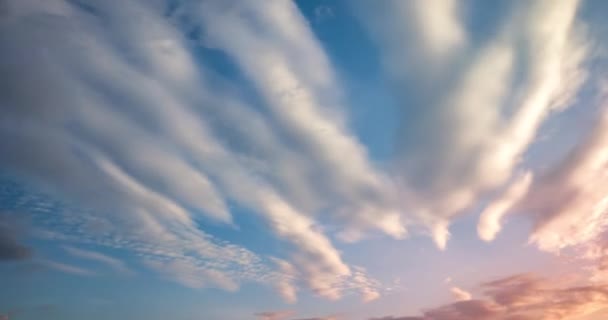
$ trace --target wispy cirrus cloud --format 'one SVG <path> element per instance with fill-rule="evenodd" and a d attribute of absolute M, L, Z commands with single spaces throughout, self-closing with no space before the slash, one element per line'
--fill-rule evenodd
<path fill-rule="evenodd" d="M 416 10 L 397 10 L 402 4 L 396 1 L 386 3 L 378 9 L 363 10 L 361 17 L 382 49 L 386 70 L 399 90 L 397 94 L 402 101 L 404 119 L 400 145 L 402 156 L 396 167 L 402 174 L 403 187 L 402 194 L 406 206 L 417 215 L 420 222 L 428 227 L 438 246 L 444 249 L 449 235 L 448 227 L 451 219 L 471 209 L 488 192 L 500 189 L 513 178 L 519 169 L 522 157 L 531 145 L 544 121 L 552 114 L 570 105 L 587 74 L 584 63 L 589 47 L 576 17 L 579 1 L 513 3 L 509 7 L 510 11 L 497 27 L 495 36 L 481 42 L 470 42 L 463 14 L 458 13 L 462 8 L 449 1 L 435 4 L 440 10 L 431 11 L 440 16 L 435 19 L 407 19 L 411 15 L 416 15 Z M 426 46 L 413 41 L 411 36 L 400 36 L 403 30 L 416 30 L 440 30 L 433 36 L 415 32 L 429 41 Z M 412 67 L 441 66 L 437 72 L 415 72 L 402 66 L 410 66 L 404 59 L 419 61 Z M 435 38 L 444 48 L 439 51 L 431 40 Z M 426 25 L 433 23 L 452 27 L 431 28 Z M 427 50 L 428 54 L 420 54 L 411 50 Z M 369 16 L 368 11 L 381 13 Z M 439 56 L 431 52 L 445 52 Z"/>
<path fill-rule="evenodd" d="M 146 265 L 183 284 L 213 283 L 231 290 L 261 271 L 245 272 L 248 276 L 218 282 L 212 275 L 238 274 L 212 260 L 227 261 L 231 268 L 247 268 L 243 260 L 267 261 L 244 248 L 213 241 L 195 221 L 201 218 L 229 225 L 233 222 L 227 203 L 231 200 L 259 214 L 278 239 L 291 243 L 295 251 L 289 259 L 299 278 L 293 285 L 306 285 L 319 295 L 334 299 L 340 297 L 346 281 L 366 285 L 360 271 L 354 275 L 330 240 L 317 226 L 316 213 L 327 208 L 332 221 L 350 235 L 372 228 L 400 237 L 404 232 L 388 180 L 368 161 L 365 149 L 345 125 L 337 81 L 328 60 L 297 8 L 291 3 L 272 1 L 262 5 L 180 2 L 170 6 L 162 2 L 76 1 L 54 0 L 41 3 L 37 1 L 9 1 L 0 37 L 7 43 L 0 68 L 13 79 L 3 89 L 0 158 L 4 170 L 65 201 L 87 209 L 67 227 L 73 232 L 84 231 L 78 224 L 93 225 L 102 236 L 78 236 L 100 244 L 118 242 L 118 246 L 161 261 Z M 193 53 L 193 40 L 199 40 L 228 56 L 247 77 L 261 101 L 261 109 L 247 103 L 239 92 L 221 84 L 227 82 Z M 191 27 L 203 28 L 202 39 L 190 39 L 186 31 Z M 378 294 L 371 288 L 363 290 L 367 300 Z M 243 54 L 255 49 L 265 53 L 261 55 Z M 30 52 L 32 45 L 45 48 L 39 52 Z M 296 290 L 291 290 L 287 298 L 294 301 Z M 218 256 L 225 251 L 235 253 L 224 258 Z M 249 28 L 253 20 L 261 29 Z M 310 180 L 311 176 L 323 177 L 322 181 Z"/>
<path fill-rule="evenodd" d="M 578 15 L 579 0 L 510 3 L 489 38 L 475 37 L 468 28 L 466 7 L 455 1 L 354 3 L 359 21 L 370 31 L 404 114 L 392 168 L 378 168 L 350 126 L 346 93 L 335 67 L 296 4 L 286 1 L 216 1 L 8 0 L 0 18 L 0 89 L 0 161 L 2 177 L 46 194 L 27 205 L 37 229 L 48 229 L 45 238 L 72 243 L 65 251 L 76 258 L 99 262 L 117 270 L 127 270 L 123 262 L 99 253 L 75 248 L 73 243 L 106 246 L 130 252 L 135 259 L 160 276 L 193 288 L 217 287 L 232 292 L 248 281 L 274 286 L 285 301 L 293 303 L 305 288 L 325 298 L 336 299 L 355 292 L 368 302 L 381 296 L 382 284 L 369 276 L 367 270 L 347 262 L 333 239 L 350 242 L 360 240 L 371 230 L 402 239 L 411 228 L 430 233 L 439 248 L 446 248 L 451 221 L 476 209 L 489 195 L 500 194 L 481 215 L 477 231 L 483 240 L 493 240 L 502 227 L 504 217 L 513 211 L 525 211 L 535 224 L 530 241 L 549 252 L 595 240 L 605 228 L 606 127 L 603 119 L 562 164 L 545 173 L 526 166 L 525 158 L 545 121 L 571 105 L 587 75 L 591 46 Z M 264 255 L 211 234 L 206 224 L 237 229 L 236 209 L 263 221 L 263 229 L 287 247 Z M 470 294 L 454 286 L 453 293 L 461 302 L 429 312 L 426 317 L 465 317 L 472 312 L 480 316 L 502 317 L 505 306 L 494 299 L 473 300 Z M 0 238 L 0 253 L 12 258 L 27 257 L 27 250 L 11 237 Z M 47 266 L 85 276 L 86 269 L 48 260 Z M 210 62 L 215 58 L 231 66 L 230 76 Z"/>
<path fill-rule="evenodd" d="M 81 249 L 69 246 L 65 246 L 63 247 L 66 252 L 74 257 L 82 259 L 89 260 L 103 264 L 109 267 L 115 271 L 120 273 L 127 274 L 133 274 L 133 271 L 122 261 L 113 257 L 98 252 L 87 250 Z"/>
<path fill-rule="evenodd" d="M 594 241 L 606 230 L 606 213 L 608 208 L 607 189 L 604 179 L 608 165 L 608 155 L 607 151 L 608 141 L 608 119 L 606 111 L 602 108 L 596 124 L 575 148 L 559 163 L 543 174 L 537 176 L 527 192 L 517 195 L 517 201 L 505 201 L 511 205 L 501 208 L 501 214 L 496 217 L 513 212 L 520 212 L 529 213 L 534 223 L 534 229 L 529 241 L 536 244 L 540 249 L 557 252 L 561 249 Z M 508 194 L 495 200 L 492 206 L 504 201 L 512 195 Z M 490 206 L 482 216 L 482 219 L 492 215 Z M 495 219 L 496 231 L 500 229 L 499 219 Z"/>

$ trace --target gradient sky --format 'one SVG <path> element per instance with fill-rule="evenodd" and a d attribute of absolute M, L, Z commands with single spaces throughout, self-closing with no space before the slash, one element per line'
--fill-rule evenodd
<path fill-rule="evenodd" d="M 189 320 L 599 320 L 608 318 L 608 4 L 602 0 L 487 1 L 483 0 L 343 0 L 259 0 L 0 0 L 0 320 L 162 319 Z"/>

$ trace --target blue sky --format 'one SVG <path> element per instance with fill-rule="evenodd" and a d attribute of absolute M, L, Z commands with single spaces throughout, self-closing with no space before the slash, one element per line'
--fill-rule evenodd
<path fill-rule="evenodd" d="M 525 1 L 438 0 L 418 1 L 354 1 L 37 0 L 7 0 L 0 5 L 0 319 L 57 319 L 352 320 L 526 320 L 601 320 L 608 310 L 606 263 L 608 210 L 608 129 L 606 64 L 608 27 L 603 20 L 608 5 L 601 0 Z"/>

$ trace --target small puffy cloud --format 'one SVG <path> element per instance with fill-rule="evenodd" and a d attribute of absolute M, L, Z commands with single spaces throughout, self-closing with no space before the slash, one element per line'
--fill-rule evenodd
<path fill-rule="evenodd" d="M 453 287 L 449 289 L 453 297 L 458 301 L 464 301 L 471 300 L 472 298 L 472 294 L 460 288 L 456 287 Z"/>

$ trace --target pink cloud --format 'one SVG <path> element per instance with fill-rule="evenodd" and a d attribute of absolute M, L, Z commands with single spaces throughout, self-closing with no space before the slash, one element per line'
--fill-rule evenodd
<path fill-rule="evenodd" d="M 484 294 L 484 298 L 457 302 L 425 310 L 422 316 L 373 318 L 369 320 L 513 320 L 552 320 L 573 319 L 594 313 L 608 307 L 608 285 L 594 285 L 560 286 L 560 279 L 547 279 L 531 274 L 520 274 L 480 284 Z"/>

